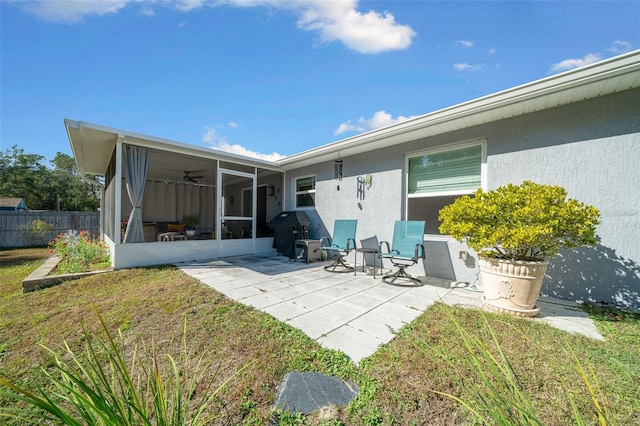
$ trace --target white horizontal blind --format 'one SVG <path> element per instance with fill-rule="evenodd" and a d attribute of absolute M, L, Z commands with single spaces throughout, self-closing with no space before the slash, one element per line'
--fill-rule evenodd
<path fill-rule="evenodd" d="M 481 144 L 467 147 L 417 156 L 409 159 L 409 194 L 424 194 L 466 190 L 475 190 L 481 186 L 481 163 L 482 149 Z"/>

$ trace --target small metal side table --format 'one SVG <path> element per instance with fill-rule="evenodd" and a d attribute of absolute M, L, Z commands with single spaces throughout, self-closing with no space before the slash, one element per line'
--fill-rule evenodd
<path fill-rule="evenodd" d="M 294 255 L 294 259 L 296 262 L 299 258 L 301 259 L 305 259 L 307 263 L 314 261 L 320 261 L 322 258 L 321 240 L 299 239 L 295 240 Z"/>
<path fill-rule="evenodd" d="M 376 279 L 377 257 L 379 253 L 379 248 L 368 248 L 362 247 L 356 249 L 355 259 L 354 266 L 354 275 L 356 275 L 357 267 L 357 259 L 358 253 L 362 253 L 363 266 L 362 267 L 363 272 L 365 272 L 365 268 L 366 264 L 365 257 L 366 254 L 372 254 L 374 263 L 373 268 L 373 278 Z M 382 272 L 382 264 L 381 266 L 381 274 Z"/>

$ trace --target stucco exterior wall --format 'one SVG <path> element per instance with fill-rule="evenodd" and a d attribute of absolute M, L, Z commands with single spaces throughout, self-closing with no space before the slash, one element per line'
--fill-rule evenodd
<path fill-rule="evenodd" d="M 335 219 L 358 219 L 356 242 L 360 245 L 359 240 L 375 236 L 380 240 L 391 241 L 394 221 L 402 219 L 403 198 L 402 194 L 403 176 L 403 157 L 396 155 L 394 149 L 382 149 L 360 156 L 343 158 L 343 175 L 341 180 L 335 179 L 334 162 L 326 162 L 310 167 L 298 169 L 287 174 L 289 193 L 286 204 L 287 210 L 295 210 L 295 178 L 310 175 L 316 175 L 316 209 L 304 210 L 313 222 L 310 234 L 316 239 L 332 236 Z M 358 192 L 358 179 L 364 179 L 368 174 L 371 175 L 371 186 L 368 190 L 364 184 L 364 192 Z"/>
<path fill-rule="evenodd" d="M 517 183 L 526 179 L 544 183 L 563 186 L 571 197 L 600 209 L 602 219 L 597 231 L 600 240 L 597 246 L 564 253 L 552 260 L 543 289 L 543 294 L 564 299 L 596 301 L 604 301 L 640 310 L 640 190 L 638 186 L 640 179 L 640 90 L 632 90 L 590 101 L 514 119 L 508 127 L 498 128 L 488 147 L 488 180 L 490 189 L 511 182 Z"/>
<path fill-rule="evenodd" d="M 570 197 L 600 208 L 603 223 L 598 227 L 599 245 L 563 253 L 552 260 L 542 294 L 567 300 L 604 301 L 640 311 L 640 189 L 640 169 L 637 164 L 640 159 L 640 90 L 635 89 L 600 98 L 418 140 L 352 157 L 343 157 L 343 181 L 335 180 L 333 161 L 287 172 L 287 186 L 289 190 L 286 207 L 294 210 L 295 177 L 316 174 L 316 209 L 307 212 L 317 229 L 316 238 L 331 234 L 334 219 L 358 219 L 358 240 L 375 235 L 381 240 L 392 240 L 393 221 L 405 218 L 404 162 L 406 154 L 434 147 L 476 140 L 486 140 L 487 157 L 486 168 L 487 190 L 508 183 L 519 183 L 526 180 L 566 187 Z M 427 260 L 409 271 L 422 275 L 438 276 L 456 281 L 473 283 L 479 281 L 476 255 L 461 244 L 447 237 L 425 236 Z M 362 196 L 358 194 L 358 177 L 372 176 L 372 186 Z"/>

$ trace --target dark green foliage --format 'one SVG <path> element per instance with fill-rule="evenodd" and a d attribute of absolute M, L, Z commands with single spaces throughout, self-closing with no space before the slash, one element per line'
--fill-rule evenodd
<path fill-rule="evenodd" d="M 90 211 L 95 211 L 99 206 L 100 185 L 98 180 L 92 176 L 95 183 L 89 183 L 82 179 L 78 172 L 73 158 L 59 151 L 51 162 L 52 167 L 47 167 L 43 156 L 35 154 L 30 154 L 15 146 L 0 152 L 0 193 L 3 197 L 22 198 L 30 210 Z"/>

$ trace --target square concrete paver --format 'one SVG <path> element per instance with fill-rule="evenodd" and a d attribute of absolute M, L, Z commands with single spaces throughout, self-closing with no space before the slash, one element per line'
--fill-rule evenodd
<path fill-rule="evenodd" d="M 324 347 L 343 351 L 356 363 L 375 352 L 380 345 L 391 341 L 402 326 L 411 322 L 436 301 L 448 304 L 482 308 L 481 292 L 460 288 L 450 288 L 450 281 L 432 277 L 425 278 L 423 286 L 417 287 L 394 286 L 383 283 L 379 276 L 375 279 L 370 275 L 327 272 L 323 268 L 324 262 L 311 263 L 291 262 L 285 257 L 270 255 L 241 256 L 202 262 L 190 262 L 177 264 L 183 271 L 218 291 L 239 302 L 263 311 L 288 324 L 301 330 Z M 575 303 L 542 298 L 539 302 L 540 314 L 534 321 L 543 321 L 566 331 L 583 334 L 596 339 L 602 339 L 595 326 L 586 314 L 579 309 Z"/>

